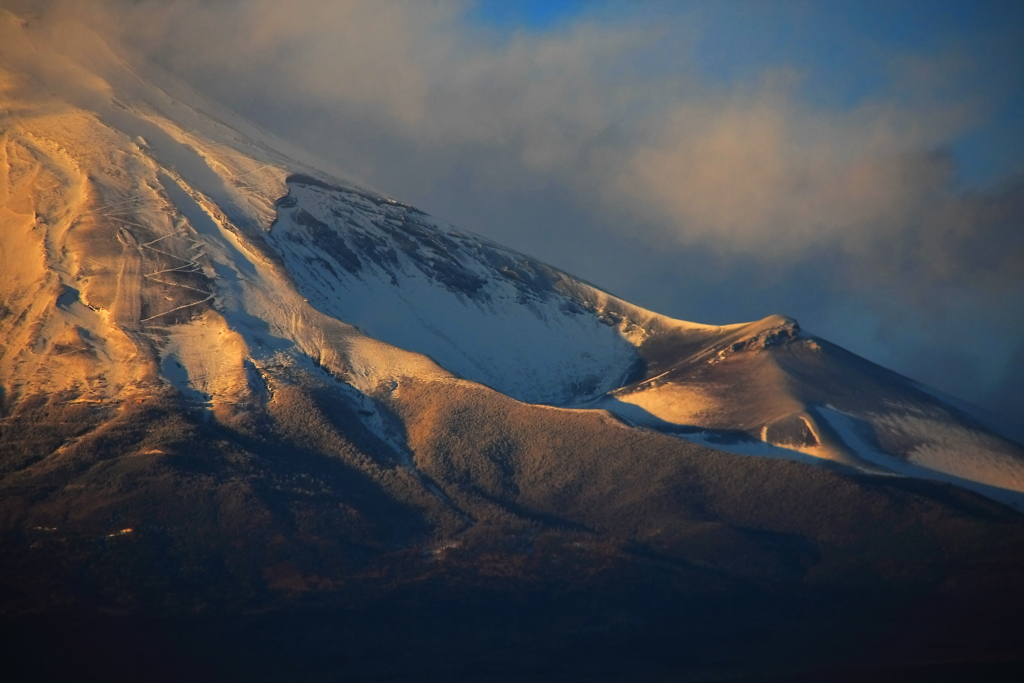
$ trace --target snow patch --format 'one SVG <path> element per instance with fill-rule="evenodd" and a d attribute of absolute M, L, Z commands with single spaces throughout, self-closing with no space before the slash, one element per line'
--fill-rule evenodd
<path fill-rule="evenodd" d="M 970 471 L 949 471 L 942 468 L 951 461 L 943 458 L 929 458 L 930 449 L 925 449 L 924 457 L 912 457 L 909 461 L 897 458 L 880 450 L 873 433 L 873 426 L 856 417 L 830 407 L 818 408 L 819 414 L 840 437 L 849 446 L 863 459 L 874 464 L 895 475 L 945 482 L 974 491 L 1020 511 L 1024 511 L 1024 492 L 1015 486 L 1014 478 L 1001 479 L 988 477 L 973 464 L 977 459 L 988 460 L 985 455 L 972 454 L 968 459 L 963 456 L 964 451 L 960 451 L 957 460 L 969 466 Z M 981 474 L 985 479 L 974 479 L 971 475 Z M 944 455 L 952 455 L 954 451 L 946 451 Z M 958 438 L 954 436 L 953 450 Z M 1001 485 L 1008 482 L 1011 486 Z"/>

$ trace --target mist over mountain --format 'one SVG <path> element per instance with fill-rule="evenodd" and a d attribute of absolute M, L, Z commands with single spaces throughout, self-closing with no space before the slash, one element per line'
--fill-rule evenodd
<path fill-rule="evenodd" d="M 106 680 L 321 679 L 394 680 L 728 680 L 767 676 L 1002 675 L 1022 662 L 1024 450 L 1012 425 L 858 357 L 781 315 L 726 326 L 681 321 L 639 307 L 543 262 L 465 231 L 337 173 L 80 25 L 73 54 L 23 16 L 0 10 L 0 619 L 18 681 L 82 675 Z"/>

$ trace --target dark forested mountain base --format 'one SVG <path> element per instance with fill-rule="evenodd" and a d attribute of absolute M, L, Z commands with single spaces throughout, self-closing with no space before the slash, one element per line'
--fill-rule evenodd
<path fill-rule="evenodd" d="M 0 597 L 6 680 L 189 681 L 366 680 L 370 681 L 1013 680 L 1024 664 L 1024 588 L 1017 579 L 1024 556 L 1024 527 L 1017 512 L 950 485 L 905 479 L 853 476 L 801 463 L 722 455 L 658 433 L 625 429 L 612 420 L 520 404 L 475 400 L 431 393 L 437 411 L 422 420 L 458 417 L 458 425 L 408 421 L 421 472 L 449 493 L 447 501 L 419 498 L 369 439 L 361 445 L 384 464 L 377 480 L 286 437 L 293 412 L 228 428 L 165 397 L 123 407 L 67 448 L 53 479 L 7 477 L 3 505 L 22 511 L 0 541 Z M 322 428 L 349 459 L 361 452 L 332 425 L 345 425 L 345 404 L 336 395 Z M 515 457 L 504 469 L 474 466 L 473 453 L 494 453 L 497 437 Z M 607 452 L 624 452 L 626 446 L 643 456 L 625 468 Z M 30 430 L 8 430 L 8 446 L 23 448 Z M 555 474 L 542 466 L 552 456 L 560 464 Z M 604 490 L 598 506 L 585 493 Z M 771 506 L 751 492 L 771 492 Z M 410 386 L 406 406 L 419 405 Z M 146 456 L 157 439 L 163 452 Z M 48 413 L 25 412 L 29 422 Z M 531 481 L 530 467 L 546 484 Z"/>
<path fill-rule="evenodd" d="M 422 581 L 371 600 L 354 600 L 350 606 L 270 610 L 262 613 L 161 619 L 65 615 L 4 621 L 5 680 L 184 681 L 252 680 L 483 681 L 887 680 L 896 681 L 1019 680 L 1024 649 L 1019 605 L 968 605 L 944 596 L 909 595 L 869 589 L 840 595 L 792 591 L 767 592 L 742 585 L 726 586 L 728 593 L 692 593 L 669 588 L 678 571 L 640 562 L 612 570 L 603 585 L 582 587 L 559 583 L 532 585 L 447 577 Z"/>

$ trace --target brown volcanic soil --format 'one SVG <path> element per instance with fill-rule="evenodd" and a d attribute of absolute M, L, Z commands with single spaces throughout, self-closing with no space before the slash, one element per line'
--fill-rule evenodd
<path fill-rule="evenodd" d="M 627 427 L 607 414 L 524 405 L 471 382 L 403 383 L 379 399 L 406 434 L 412 458 L 367 430 L 350 395 L 328 384 L 294 379 L 275 385 L 275 401 L 215 418 L 167 392 L 104 408 L 35 398 L 11 406 L 3 424 L 0 490 L 0 606 L 13 680 L 225 680 L 726 680 L 793 675 L 908 680 L 965 672 L 995 680 L 1024 663 L 1023 518 L 1007 508 L 953 486 L 891 477 L 869 477 L 795 462 L 724 454 L 652 431 Z"/>

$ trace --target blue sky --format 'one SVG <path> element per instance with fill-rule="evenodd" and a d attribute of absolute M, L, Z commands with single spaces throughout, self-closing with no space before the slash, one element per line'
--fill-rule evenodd
<path fill-rule="evenodd" d="M 506 32 L 512 32 L 520 30 L 537 31 L 553 30 L 563 26 L 587 11 L 604 8 L 605 3 L 586 2 L 585 0 L 554 0 L 547 2 L 540 0 L 503 1 L 499 0 L 481 0 L 469 6 L 466 17 L 471 21 L 497 28 Z"/>
<path fill-rule="evenodd" d="M 976 188 L 997 181 L 1006 174 L 1024 172 L 1024 44 L 1024 3 L 1008 1 L 957 1 L 941 0 L 788 2 L 723 0 L 696 2 L 622 2 L 574 0 L 478 0 L 467 7 L 465 19 L 507 37 L 519 33 L 541 34 L 562 31 L 580 19 L 612 23 L 647 14 L 688 16 L 701 26 L 701 37 L 690 54 L 706 84 L 736 84 L 757 80 L 767 67 L 795 67 L 804 77 L 799 88 L 802 98 L 821 107 L 849 108 L 877 96 L 892 96 L 894 60 L 913 56 L 936 59 L 948 56 L 961 60 L 959 73 L 949 73 L 946 97 L 974 97 L 985 101 L 987 117 L 952 141 L 950 147 L 958 164 L 962 186 Z"/>

